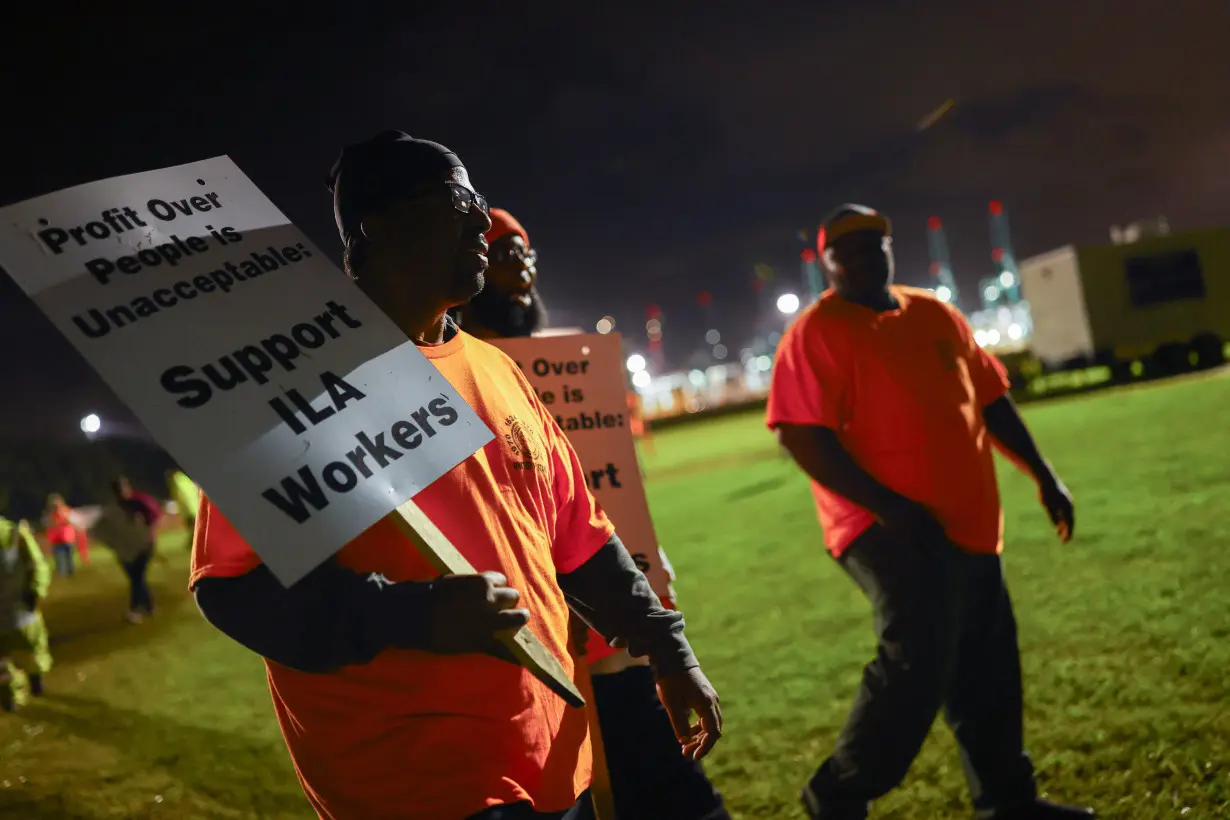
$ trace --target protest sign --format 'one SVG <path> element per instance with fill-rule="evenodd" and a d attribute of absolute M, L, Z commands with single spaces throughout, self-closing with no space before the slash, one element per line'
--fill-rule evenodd
<path fill-rule="evenodd" d="M 587 483 L 612 521 L 626 547 L 662 601 L 672 600 L 671 577 L 657 541 L 644 488 L 632 432 L 621 339 L 618 334 L 577 334 L 488 340 L 513 358 L 568 438 L 586 472 Z"/>
<path fill-rule="evenodd" d="M 0 209 L 0 263 L 235 526 L 283 584 L 292 584 L 378 520 L 398 510 L 402 523 L 416 511 L 411 497 L 492 440 L 494 435 L 411 341 L 283 215 L 226 156 L 184 165 L 90 183 Z M 511 648 L 539 677 L 574 703 L 579 697 L 556 660 L 524 629 Z M 438 568 L 470 573 L 474 569 L 433 526 L 414 542 Z"/>

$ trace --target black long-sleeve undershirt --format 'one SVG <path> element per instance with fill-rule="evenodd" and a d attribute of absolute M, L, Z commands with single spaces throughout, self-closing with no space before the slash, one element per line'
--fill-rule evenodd
<path fill-rule="evenodd" d="M 276 663 L 305 672 L 322 673 L 369 661 L 388 648 L 419 649 L 427 647 L 427 618 L 433 582 L 391 583 L 381 575 L 358 573 L 328 560 L 288 589 L 263 565 L 237 578 L 202 578 L 193 588 L 199 608 L 210 623 L 243 646 Z M 624 642 L 633 656 L 648 656 L 660 677 L 698 665 L 684 634 L 682 614 L 664 608 L 618 538 L 614 535 L 596 554 L 573 572 L 556 576 L 571 606 L 603 636 Z"/>

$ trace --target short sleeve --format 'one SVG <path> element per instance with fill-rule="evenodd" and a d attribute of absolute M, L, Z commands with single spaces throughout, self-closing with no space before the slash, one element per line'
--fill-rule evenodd
<path fill-rule="evenodd" d="M 819 330 L 817 316 L 814 312 L 802 317 L 789 328 L 778 346 L 773 367 L 765 422 L 771 430 L 782 425 L 820 426 L 838 430 L 843 424 L 844 376 Z"/>
<path fill-rule="evenodd" d="M 946 305 L 949 314 L 957 327 L 975 396 L 979 407 L 984 407 L 997 400 L 1009 391 L 1011 383 L 1006 369 L 997 357 L 983 349 L 977 342 L 967 319 L 959 310 L 950 305 Z"/>
<path fill-rule="evenodd" d="M 190 590 L 204 577 L 235 577 L 246 574 L 260 565 L 261 560 L 234 527 L 202 492 L 193 540 L 192 563 L 189 584 Z"/>

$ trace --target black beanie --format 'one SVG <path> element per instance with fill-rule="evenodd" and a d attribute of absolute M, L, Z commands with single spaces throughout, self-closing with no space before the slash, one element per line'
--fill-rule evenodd
<path fill-rule="evenodd" d="M 399 199 L 413 194 L 451 169 L 463 166 L 459 158 L 447 148 L 437 143 L 412 137 L 402 131 L 391 129 L 382 132 L 368 140 L 345 147 L 330 171 L 326 184 L 333 196 L 335 219 L 343 245 L 359 230 L 363 218 L 369 213 L 385 208 Z"/>

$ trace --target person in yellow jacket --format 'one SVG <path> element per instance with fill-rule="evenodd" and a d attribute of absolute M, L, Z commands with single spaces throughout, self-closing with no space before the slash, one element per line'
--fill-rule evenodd
<path fill-rule="evenodd" d="M 50 671 L 52 664 L 47 630 L 39 606 L 50 586 L 52 571 L 26 521 L 13 522 L 0 516 L 0 709 L 11 711 L 25 703 L 30 694 L 41 695 L 43 690 L 43 676 Z"/>
<path fill-rule="evenodd" d="M 199 488 L 182 470 L 172 470 L 167 472 L 167 482 L 170 496 L 176 503 L 181 518 L 190 535 L 194 530 L 200 501 Z"/>

